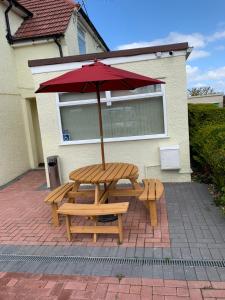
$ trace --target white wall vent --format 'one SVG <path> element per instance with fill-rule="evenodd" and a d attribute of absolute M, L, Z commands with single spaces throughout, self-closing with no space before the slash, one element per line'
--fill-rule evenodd
<path fill-rule="evenodd" d="M 160 154 L 161 170 L 179 170 L 180 168 L 180 156 L 179 145 L 173 145 L 175 146 L 161 147 L 160 148 Z"/>

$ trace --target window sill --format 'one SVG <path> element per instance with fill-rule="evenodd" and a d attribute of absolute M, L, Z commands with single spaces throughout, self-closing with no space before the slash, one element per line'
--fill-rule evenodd
<path fill-rule="evenodd" d="M 154 135 L 138 136 L 125 137 L 111 138 L 106 138 L 104 139 L 104 143 L 116 142 L 131 141 L 142 140 L 161 139 L 169 138 L 169 136 L 165 134 L 158 134 Z M 69 141 L 62 141 L 60 144 L 61 146 L 68 145 L 88 144 L 95 144 L 100 143 L 100 139 L 93 139 L 91 140 L 87 140 Z"/>

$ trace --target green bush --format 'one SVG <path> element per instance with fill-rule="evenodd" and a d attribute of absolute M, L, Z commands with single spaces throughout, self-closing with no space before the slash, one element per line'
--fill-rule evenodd
<path fill-rule="evenodd" d="M 189 105 L 189 119 L 190 141 L 191 156 L 192 164 L 196 170 L 201 172 L 210 180 L 208 181 L 215 184 L 221 196 L 221 199 L 224 199 L 225 195 L 225 108 L 219 108 L 213 105 L 202 104 L 200 105 L 195 105 L 191 104 L 193 105 Z"/>
<path fill-rule="evenodd" d="M 220 189 L 225 186 L 225 123 L 223 124 L 217 124 L 202 126 L 196 131 L 192 138 L 191 145 L 193 149 L 193 159 L 204 169 L 208 169 L 211 175 L 212 180 Z"/>
<path fill-rule="evenodd" d="M 223 108 L 219 108 L 214 105 L 210 104 L 189 104 L 188 109 L 189 107 L 189 121 L 190 139 L 194 135 L 197 130 L 202 126 L 206 126 L 208 124 L 225 124 L 225 109 Z"/>

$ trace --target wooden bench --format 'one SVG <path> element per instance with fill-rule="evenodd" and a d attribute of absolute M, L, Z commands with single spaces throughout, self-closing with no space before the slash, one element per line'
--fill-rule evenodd
<path fill-rule="evenodd" d="M 57 210 L 60 203 L 67 195 L 67 193 L 73 189 L 74 183 L 67 183 L 60 186 L 48 194 L 44 201 L 45 202 L 51 205 L 52 213 L 52 224 L 56 226 L 59 226 L 59 220 Z"/>
<path fill-rule="evenodd" d="M 144 201 L 148 209 L 149 209 L 151 226 L 157 226 L 157 212 L 156 201 L 159 200 L 162 196 L 164 192 L 164 187 L 161 181 L 160 181 L 156 179 L 145 179 L 143 180 L 144 186 L 144 190 L 139 197 L 139 200 Z"/>
<path fill-rule="evenodd" d="M 119 242 L 122 243 L 123 239 L 122 215 L 127 212 L 129 206 L 129 202 L 121 202 L 123 203 L 101 204 L 82 204 L 64 203 L 57 211 L 57 213 L 65 215 L 66 219 L 66 224 L 68 240 L 71 241 L 71 233 L 93 233 L 94 241 L 95 243 L 97 240 L 97 234 L 103 233 L 108 234 L 119 234 Z M 94 217 L 94 226 L 72 226 L 70 216 L 89 216 Z M 97 216 L 110 215 L 109 214 L 118 215 L 118 222 L 117 226 L 97 226 Z"/>

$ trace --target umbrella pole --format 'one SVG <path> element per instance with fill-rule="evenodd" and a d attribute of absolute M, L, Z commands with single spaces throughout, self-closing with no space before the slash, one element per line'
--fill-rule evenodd
<path fill-rule="evenodd" d="M 96 86 L 96 90 L 98 106 L 99 125 L 100 134 L 101 144 L 101 148 L 102 164 L 103 170 L 105 170 L 105 158 L 104 149 L 103 132 L 102 115 L 100 99 L 100 93 L 99 84 L 97 81 Z"/>

